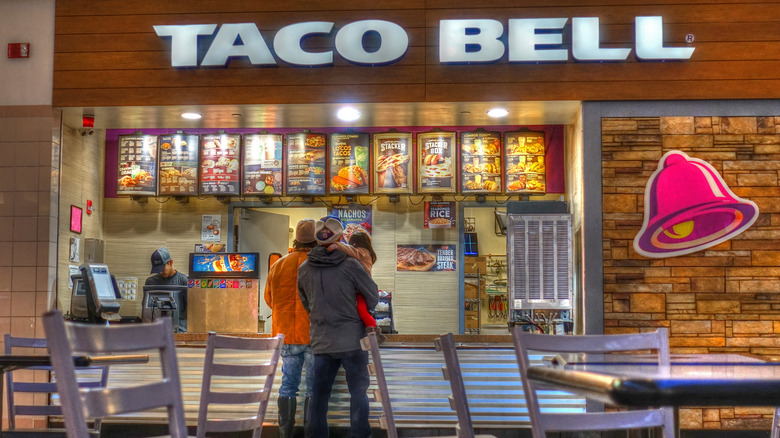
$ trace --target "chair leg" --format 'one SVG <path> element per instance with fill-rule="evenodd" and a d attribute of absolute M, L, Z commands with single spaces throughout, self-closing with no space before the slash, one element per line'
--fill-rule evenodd
<path fill-rule="evenodd" d="M 310 405 L 311 397 L 306 397 L 304 403 L 304 434 L 305 438 L 312 438 L 313 436 L 310 426 L 310 416 L 309 409 Z"/>
<path fill-rule="evenodd" d="M 293 397 L 279 397 L 278 402 L 278 410 L 279 414 L 278 418 L 279 426 L 279 438 L 293 438 L 297 400 Z"/>

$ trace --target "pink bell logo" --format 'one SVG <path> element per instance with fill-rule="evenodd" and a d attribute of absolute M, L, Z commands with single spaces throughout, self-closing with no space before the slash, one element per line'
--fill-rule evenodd
<path fill-rule="evenodd" d="M 721 177 L 710 164 L 700 159 L 692 158 L 680 151 L 669 151 L 659 161 L 659 166 L 648 181 L 645 192 L 643 225 L 633 244 L 635 250 L 644 257 L 657 258 L 670 257 L 692 253 L 713 246 L 730 239 L 748 229 L 758 218 L 758 207 L 754 202 L 737 197 L 727 186 Z"/>

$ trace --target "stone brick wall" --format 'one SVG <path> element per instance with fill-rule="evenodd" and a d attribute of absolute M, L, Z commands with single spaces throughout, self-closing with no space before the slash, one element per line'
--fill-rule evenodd
<path fill-rule="evenodd" d="M 760 355 L 771 358 L 780 357 L 780 196 L 780 117 L 700 117 L 602 118 L 604 303 L 605 333 L 623 333 L 669 327 L 671 351 L 682 353 L 734 353 Z M 669 150 L 678 150 L 711 163 L 736 195 L 753 201 L 759 206 L 760 216 L 754 225 L 733 239 L 694 254 L 662 259 L 648 259 L 636 253 L 631 245 L 643 222 L 644 188 L 651 174 L 657 169 L 659 159 Z M 724 408 L 688 408 L 680 410 L 681 427 L 688 429 L 769 429 L 773 412 L 771 408 Z"/>

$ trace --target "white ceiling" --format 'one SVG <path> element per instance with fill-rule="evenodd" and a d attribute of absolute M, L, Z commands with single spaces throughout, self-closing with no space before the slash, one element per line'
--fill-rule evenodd
<path fill-rule="evenodd" d="M 544 101 L 522 102 L 507 102 L 371 103 L 349 104 L 332 104 L 209 106 L 193 106 L 185 105 L 146 107 L 63 108 L 64 123 L 73 128 L 82 128 L 82 115 L 91 114 L 95 116 L 95 129 L 206 128 L 288 128 L 400 126 L 462 126 L 571 124 L 580 106 L 580 101 Z M 361 112 L 361 118 L 354 122 L 343 122 L 335 117 L 336 111 L 345 106 L 353 106 Z M 503 106 L 510 114 L 502 118 L 491 118 L 486 115 L 487 109 Z M 197 112 L 204 115 L 200 120 L 186 120 L 179 117 L 182 112 Z"/>

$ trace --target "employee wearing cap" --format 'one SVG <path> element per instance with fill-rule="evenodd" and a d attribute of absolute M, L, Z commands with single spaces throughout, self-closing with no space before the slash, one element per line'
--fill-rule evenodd
<path fill-rule="evenodd" d="M 151 257 L 151 274 L 155 274 L 146 279 L 145 285 L 175 285 L 188 286 L 188 277 L 175 269 L 173 266 L 173 261 L 167 248 L 163 247 L 155 250 Z M 180 330 L 185 331 L 187 326 L 186 317 L 186 307 L 187 299 L 186 292 L 182 292 L 178 298 L 179 306 L 179 326 Z"/>

